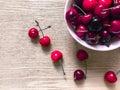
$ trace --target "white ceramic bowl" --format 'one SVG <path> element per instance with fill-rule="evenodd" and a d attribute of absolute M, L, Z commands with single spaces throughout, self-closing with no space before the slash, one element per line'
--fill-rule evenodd
<path fill-rule="evenodd" d="M 93 46 L 88 44 L 83 40 L 78 37 L 73 31 L 71 27 L 67 24 L 66 17 L 65 18 L 67 10 L 70 8 L 73 2 L 73 0 L 66 0 L 65 8 L 64 13 L 64 19 L 67 26 L 67 28 L 70 33 L 75 40 L 80 44 L 90 49 L 100 51 L 108 51 L 116 49 L 120 47 L 120 40 L 113 41 L 109 47 L 108 47 L 104 45 L 93 45 Z"/>

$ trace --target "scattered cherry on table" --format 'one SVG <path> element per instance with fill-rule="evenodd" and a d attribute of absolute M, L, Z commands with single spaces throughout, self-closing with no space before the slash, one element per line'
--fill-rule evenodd
<path fill-rule="evenodd" d="M 63 67 L 62 62 L 63 55 L 61 51 L 57 50 L 55 50 L 51 52 L 51 58 L 53 62 L 58 62 L 58 60 L 60 64 L 63 72 L 63 75 L 67 75 L 66 74 Z"/>

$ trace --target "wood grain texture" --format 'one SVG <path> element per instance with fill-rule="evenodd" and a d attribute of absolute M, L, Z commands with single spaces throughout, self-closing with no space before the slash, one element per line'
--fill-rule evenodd
<path fill-rule="evenodd" d="M 115 51 L 103 52 L 99 52 L 90 50 L 78 44 L 70 35 L 66 28 L 66 26 L 63 18 L 63 14 L 64 10 L 65 0 L 0 0 L 0 56 L 0 90 L 120 90 L 120 75 L 118 75 L 118 81 L 115 85 L 110 85 L 105 83 L 103 78 L 104 74 L 107 70 L 112 70 L 116 71 L 120 69 L 120 49 L 114 50 Z M 27 34 L 28 29 L 32 27 L 35 27 L 35 23 L 34 20 L 38 20 L 39 21 L 42 28 L 46 27 L 51 24 L 52 28 L 44 31 L 45 35 L 49 35 L 51 38 L 52 42 L 51 46 L 45 49 L 41 47 L 37 41 L 34 41 L 36 42 L 30 40 Z M 79 82 L 74 82 L 73 78 L 73 74 L 74 70 L 79 69 L 85 70 L 84 69 L 84 64 L 83 64 L 76 59 L 76 51 L 79 49 L 84 49 L 89 52 L 88 67 L 88 72 L 87 79 L 83 81 Z M 66 74 L 66 76 L 64 77 L 61 69 L 58 64 L 55 64 L 51 62 L 50 55 L 51 51 L 57 49 L 58 49 L 62 51 L 64 55 L 64 61 L 63 63 Z"/>

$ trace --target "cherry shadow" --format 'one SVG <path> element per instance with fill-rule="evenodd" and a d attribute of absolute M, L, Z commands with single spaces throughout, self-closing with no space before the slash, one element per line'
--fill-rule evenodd
<path fill-rule="evenodd" d="M 74 83 L 78 86 L 82 86 L 85 82 L 86 79 L 85 78 L 81 80 L 74 80 Z"/>
<path fill-rule="evenodd" d="M 50 44 L 50 45 L 46 47 L 42 46 L 41 47 L 44 52 L 49 52 L 51 50 L 52 46 L 52 44 Z"/>
<path fill-rule="evenodd" d="M 108 88 L 114 90 L 116 85 L 115 83 L 110 83 L 104 80 L 104 82 L 107 87 Z"/>
<path fill-rule="evenodd" d="M 34 44 L 38 44 L 39 42 L 39 37 L 38 37 L 34 39 L 31 39 L 31 42 Z"/>
<path fill-rule="evenodd" d="M 65 71 L 64 66 L 63 63 L 64 65 L 64 59 L 61 59 L 60 63 L 59 61 L 57 62 L 53 62 L 53 65 L 56 70 L 60 73 L 63 73 L 63 75 L 64 79 L 67 80 L 66 75 L 66 71 Z M 65 73 L 64 75 L 62 68 L 63 65 L 64 73 L 65 72 Z M 61 67 L 61 63 L 62 65 Z"/>

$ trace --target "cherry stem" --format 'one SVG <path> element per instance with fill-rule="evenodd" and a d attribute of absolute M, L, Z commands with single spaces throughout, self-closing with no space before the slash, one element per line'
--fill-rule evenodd
<path fill-rule="evenodd" d="M 38 21 L 36 20 L 35 19 L 36 25 L 37 26 L 39 27 L 39 31 L 41 31 L 43 38 L 44 36 L 44 34 L 40 26 Z"/>
<path fill-rule="evenodd" d="M 110 10 L 118 7 L 119 6 L 120 6 L 120 5 L 119 5 L 116 6 L 105 9 L 103 9 L 103 11 Z"/>
<path fill-rule="evenodd" d="M 52 27 L 50 26 L 47 27 L 41 30 L 45 30 Z"/>
<path fill-rule="evenodd" d="M 63 67 L 62 62 L 63 61 L 59 60 L 63 73 L 63 75 L 67 75 L 66 74 Z"/>
<path fill-rule="evenodd" d="M 112 25 L 108 24 L 103 24 L 106 26 L 110 27 Z"/>
<path fill-rule="evenodd" d="M 85 78 L 87 78 L 87 60 L 84 61 L 85 67 Z"/>
<path fill-rule="evenodd" d="M 120 72 L 120 71 L 119 69 L 116 73 L 117 76 Z"/>
<path fill-rule="evenodd" d="M 83 9 L 78 6 L 79 5 L 73 4 L 73 6 L 74 6 L 81 10 L 81 12 L 85 15 L 87 14 L 82 10 Z"/>

